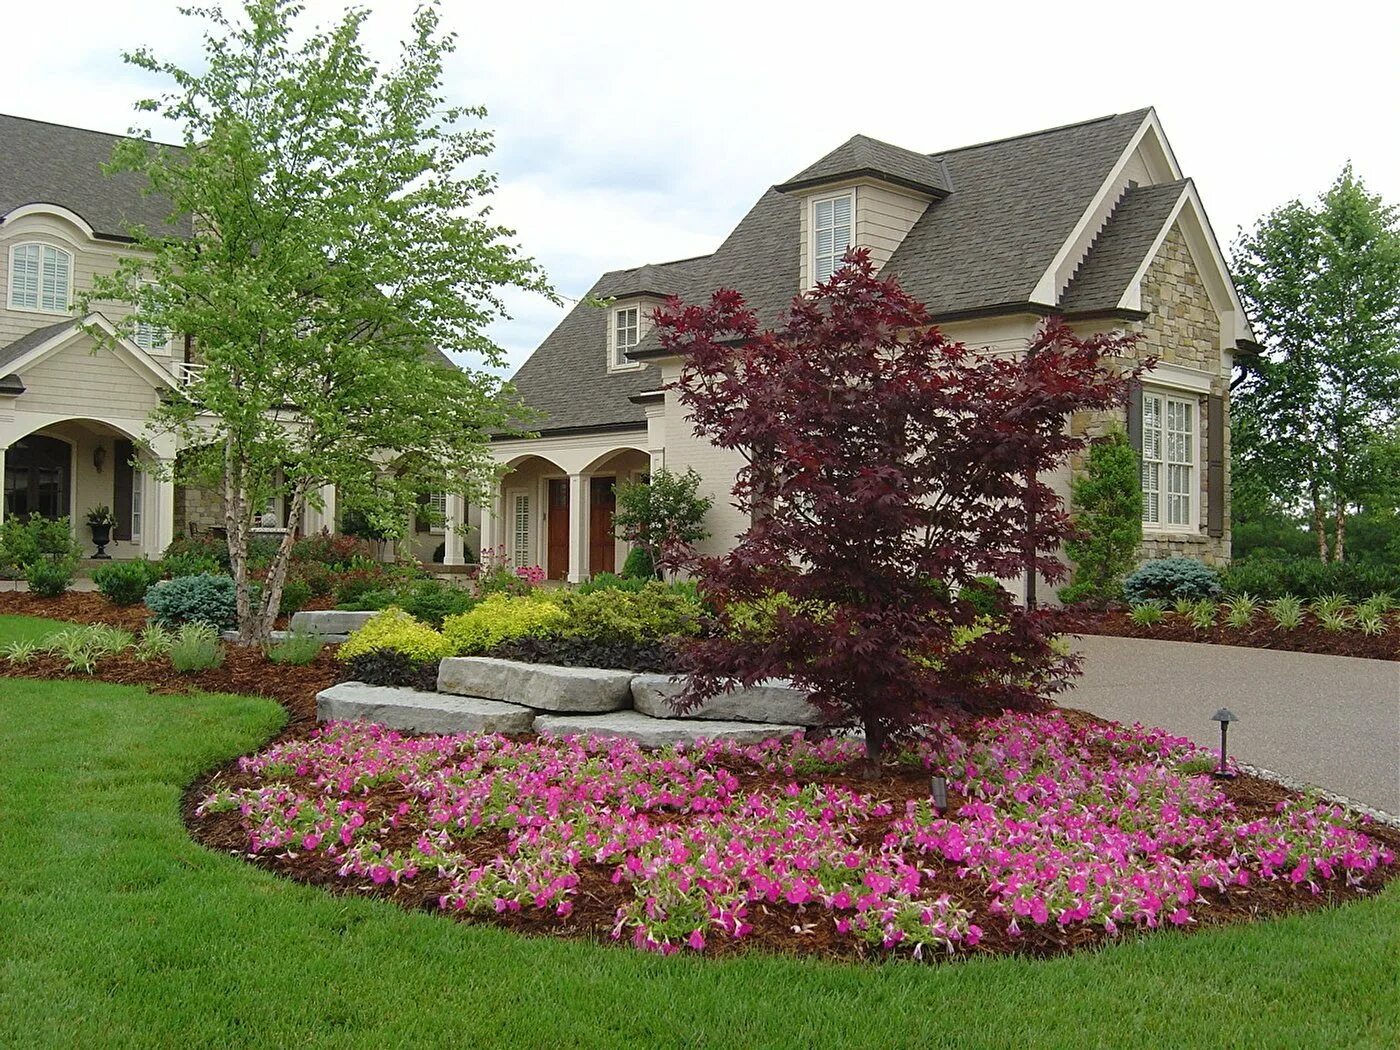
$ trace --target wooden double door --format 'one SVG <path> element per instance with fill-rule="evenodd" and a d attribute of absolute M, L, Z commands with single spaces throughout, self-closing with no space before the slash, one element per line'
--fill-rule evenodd
<path fill-rule="evenodd" d="M 614 526 L 616 477 L 612 476 L 590 478 L 588 487 L 589 541 L 586 571 L 590 574 L 616 571 Z M 550 580 L 567 579 L 569 554 L 570 493 L 568 479 L 549 479 L 546 521 L 547 548 L 546 559 L 546 575 Z"/>

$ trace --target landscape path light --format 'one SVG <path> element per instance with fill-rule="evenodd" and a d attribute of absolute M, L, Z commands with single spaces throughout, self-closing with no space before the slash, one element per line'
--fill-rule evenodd
<path fill-rule="evenodd" d="M 936 812 L 941 813 L 945 812 L 947 807 L 947 788 L 946 777 L 940 774 L 932 774 L 930 782 L 930 794 L 933 806 Z"/>
<path fill-rule="evenodd" d="M 1219 778 L 1232 778 L 1236 775 L 1227 768 L 1227 737 L 1229 724 L 1238 720 L 1236 715 L 1227 708 L 1221 707 L 1211 719 L 1219 723 L 1221 733 L 1219 766 L 1213 775 Z"/>

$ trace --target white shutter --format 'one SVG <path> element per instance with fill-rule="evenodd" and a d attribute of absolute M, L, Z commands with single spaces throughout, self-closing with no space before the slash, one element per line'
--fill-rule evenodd
<path fill-rule="evenodd" d="M 42 245 L 42 265 L 40 307 L 45 310 L 56 312 L 66 312 L 68 308 L 71 256 L 67 252 L 49 245 Z"/>
<path fill-rule="evenodd" d="M 530 551 L 530 527 L 531 523 L 530 498 L 527 493 L 516 493 L 513 498 L 512 516 L 513 540 L 512 563 L 516 568 L 526 567 L 531 564 Z"/>
<path fill-rule="evenodd" d="M 40 265 L 39 258 L 41 245 L 33 244 L 18 245 L 11 251 L 11 268 L 10 297 L 11 305 L 18 308 L 37 309 Z"/>

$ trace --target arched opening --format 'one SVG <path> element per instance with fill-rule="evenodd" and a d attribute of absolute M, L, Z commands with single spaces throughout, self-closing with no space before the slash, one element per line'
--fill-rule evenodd
<path fill-rule="evenodd" d="M 589 502 L 587 528 L 588 541 L 587 572 L 591 576 L 604 572 L 615 573 L 623 566 L 627 552 L 627 545 L 617 537 L 615 528 L 616 492 L 619 484 L 644 478 L 649 471 L 650 459 L 646 452 L 632 448 L 611 450 L 595 459 L 584 471 Z"/>

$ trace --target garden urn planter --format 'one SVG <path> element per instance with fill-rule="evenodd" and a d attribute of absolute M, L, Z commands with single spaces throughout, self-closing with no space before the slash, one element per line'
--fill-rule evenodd
<path fill-rule="evenodd" d="M 90 524 L 93 545 L 97 548 L 92 558 L 97 559 L 110 559 L 110 555 L 106 553 L 105 548 L 111 541 L 112 526 L 108 524 Z"/>

